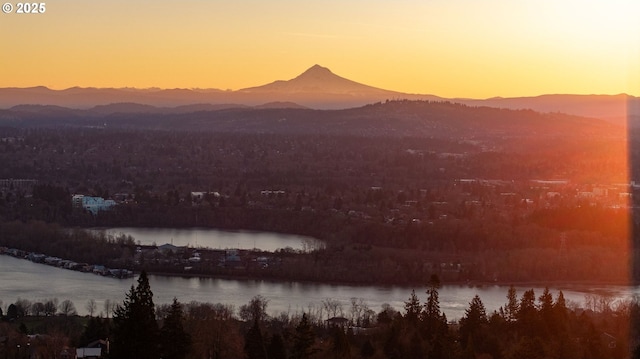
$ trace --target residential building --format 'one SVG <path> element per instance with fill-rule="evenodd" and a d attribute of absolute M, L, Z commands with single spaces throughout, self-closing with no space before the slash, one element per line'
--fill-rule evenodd
<path fill-rule="evenodd" d="M 101 197 L 94 197 L 77 194 L 72 197 L 72 204 L 74 208 L 78 209 L 82 209 L 90 212 L 95 215 L 99 212 L 109 210 L 116 205 L 116 201 L 109 199 L 106 200 Z"/>

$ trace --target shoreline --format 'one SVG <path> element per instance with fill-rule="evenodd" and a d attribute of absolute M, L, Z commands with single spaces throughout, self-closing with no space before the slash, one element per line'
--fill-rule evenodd
<path fill-rule="evenodd" d="M 277 283 L 305 283 L 316 284 L 356 286 L 367 287 L 372 286 L 389 288 L 396 287 L 417 288 L 422 287 L 426 288 L 426 284 L 423 285 L 399 284 L 368 283 L 343 281 L 323 281 L 301 280 L 288 280 L 276 279 L 268 277 L 252 277 L 237 275 L 196 274 L 146 271 L 150 275 L 168 277 L 197 278 L 204 278 L 234 280 L 259 281 L 263 281 Z M 463 281 L 456 281 L 442 282 L 440 286 L 488 287 L 495 286 L 504 287 L 508 287 L 512 285 L 515 287 L 552 287 L 556 288 L 578 286 L 609 286 L 632 287 L 638 286 L 638 284 L 619 282 L 586 281 L 555 281 L 543 282 L 537 281 L 515 282 L 497 282 L 475 281 L 471 282 Z"/>
<path fill-rule="evenodd" d="M 426 288 L 427 284 L 396 284 L 344 281 L 319 281 L 299 279 L 288 280 L 270 277 L 256 277 L 244 275 L 173 272 L 146 270 L 149 275 L 165 277 L 201 278 L 248 281 L 263 281 L 275 283 L 302 283 L 315 284 L 338 285 L 361 287 L 375 287 L 392 288 L 396 287 L 417 289 L 418 288 Z M 455 281 L 441 282 L 441 286 L 452 286 L 478 288 L 495 286 L 502 287 L 507 287 L 511 286 L 524 288 L 529 287 L 551 287 L 559 289 L 565 288 L 570 289 L 573 287 L 604 286 L 635 287 L 640 284 L 622 281 L 612 281 L 614 282 L 584 280 L 576 281 L 564 281 L 554 280 L 549 282 L 539 281 Z M 57 268 L 76 271 L 80 273 L 99 275 L 116 279 L 129 279 L 141 273 L 139 269 L 131 270 L 126 270 L 131 274 L 124 276 L 117 276 L 108 274 L 108 272 L 103 273 L 63 267 L 42 262 L 31 260 L 27 257 L 31 252 L 21 251 L 26 254 L 22 256 L 15 255 L 9 252 L 11 249 L 0 250 L 0 255 L 7 255 L 17 259 L 29 261 L 36 264 L 40 264 L 50 266 Z M 121 272 L 124 269 L 114 269 Z M 103 267 L 102 265 L 93 265 Z"/>
<path fill-rule="evenodd" d="M 324 281 L 302 280 L 287 280 L 268 277 L 252 277 L 240 275 L 214 274 L 177 273 L 157 271 L 146 271 L 150 275 L 165 277 L 181 277 L 187 279 L 192 278 L 215 279 L 247 281 L 260 281 L 276 283 L 299 283 L 314 284 L 337 285 L 358 287 L 407 288 L 427 288 L 426 284 L 415 285 L 409 284 L 395 284 L 373 283 L 354 282 L 344 281 Z M 537 281 L 512 282 L 502 281 L 493 282 L 487 281 L 450 281 L 441 283 L 441 287 L 446 286 L 468 287 L 472 288 L 493 287 L 491 286 L 506 287 L 512 286 L 524 288 L 531 287 L 538 287 L 542 288 L 547 287 L 560 289 L 564 288 L 571 289 L 571 287 L 605 286 L 636 287 L 638 284 L 620 281 L 615 282 L 595 281 L 556 281 L 547 282 Z"/>

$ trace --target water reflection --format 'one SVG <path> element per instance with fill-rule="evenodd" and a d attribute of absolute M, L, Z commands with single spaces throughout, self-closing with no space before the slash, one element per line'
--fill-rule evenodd
<path fill-rule="evenodd" d="M 213 229 L 195 228 L 184 229 L 162 228 L 136 228 L 122 227 L 120 228 L 94 229 L 94 231 L 104 231 L 108 234 L 113 235 L 123 234 L 132 236 L 137 243 L 148 245 L 160 245 L 168 243 L 178 246 L 199 247 L 206 247 L 216 249 L 236 248 L 241 249 L 257 249 L 272 252 L 284 248 L 289 247 L 295 250 L 311 250 L 323 245 L 322 241 L 309 237 L 275 233 L 243 231 L 225 231 Z"/>
<path fill-rule="evenodd" d="M 276 282 L 256 280 L 238 280 L 214 278 L 188 278 L 149 275 L 156 304 L 171 303 L 174 297 L 185 303 L 192 301 L 231 304 L 237 309 L 240 305 L 245 304 L 254 296 L 260 294 L 269 300 L 268 313 L 274 315 L 284 312 L 293 313 L 321 307 L 323 300 L 328 298 L 340 300 L 346 315 L 349 309 L 351 298 L 363 298 L 370 309 L 379 312 L 383 304 L 387 303 L 401 312 L 413 288 L 407 287 L 359 286 L 292 282 Z M 125 294 L 135 282 L 135 278 L 121 280 L 57 268 L 0 254 L 0 297 L 5 307 L 19 298 L 29 299 L 34 302 L 56 297 L 60 300 L 69 299 L 73 301 L 80 314 L 85 314 L 85 303 L 90 299 L 95 299 L 99 313 L 107 299 L 121 303 Z M 506 303 L 507 287 L 497 285 L 473 286 L 447 285 L 440 289 L 441 308 L 449 319 L 459 319 L 475 294 L 479 294 L 489 314 Z M 558 289 L 562 289 L 568 302 L 583 305 L 586 294 L 594 293 L 606 294 L 616 299 L 629 298 L 639 290 L 635 287 L 598 285 L 594 287 L 575 285 L 551 288 L 552 296 L 557 297 Z M 516 287 L 519 296 L 526 290 L 533 288 L 538 297 L 544 288 L 532 286 Z M 421 301 L 426 300 L 425 288 L 414 288 Z"/>

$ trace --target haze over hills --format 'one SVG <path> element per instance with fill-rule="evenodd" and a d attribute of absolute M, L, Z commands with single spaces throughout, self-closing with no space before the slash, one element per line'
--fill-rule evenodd
<path fill-rule="evenodd" d="M 640 121 L 640 98 L 631 96 L 624 94 L 616 95 L 544 95 L 533 97 L 503 98 L 492 98 L 483 100 L 461 99 L 451 100 L 473 106 L 484 106 L 513 109 L 532 109 L 539 112 L 558 112 L 588 117 L 603 119 L 618 124 L 623 124 L 629 120 L 637 126 Z"/>
<path fill-rule="evenodd" d="M 174 113 L 235 107 L 260 106 L 271 108 L 289 108 L 340 109 L 351 108 L 382 101 L 398 99 L 447 101 L 465 104 L 472 106 L 485 106 L 512 109 L 530 109 L 540 112 L 558 112 L 587 117 L 600 118 L 619 124 L 640 122 L 640 98 L 627 95 L 547 95 L 532 97 L 476 99 L 448 99 L 426 94 L 409 94 L 381 89 L 346 79 L 319 65 L 315 65 L 291 80 L 280 80 L 260 86 L 231 91 L 225 91 L 217 89 L 188 89 L 82 88 L 76 87 L 63 90 L 52 90 L 45 87 L 19 88 L 0 88 L 0 108 L 7 109 L 21 104 L 51 105 L 79 109 L 89 109 L 99 106 L 117 104 L 120 108 L 117 112 L 146 113 Z M 149 107 L 128 105 L 123 107 L 123 103 L 153 106 Z"/>
<path fill-rule="evenodd" d="M 84 109 L 88 109 L 98 105 L 106 105 L 114 103 L 135 103 L 160 107 L 170 107 L 197 104 L 236 104 L 240 107 L 247 106 L 256 106 L 269 104 L 269 107 L 305 107 L 321 109 L 336 109 L 356 107 L 389 99 L 418 99 L 439 100 L 439 97 L 428 95 L 412 95 L 380 89 L 355 82 L 336 75 L 326 68 L 315 64 L 296 78 L 285 81 L 280 80 L 261 86 L 242 89 L 235 91 L 225 91 L 214 89 L 155 89 L 72 88 L 64 90 L 52 90 L 45 87 L 21 88 L 0 88 L 0 108 L 7 108 L 21 104 L 31 104 L 54 105 Z"/>
<path fill-rule="evenodd" d="M 378 103 L 356 108 L 337 110 L 319 110 L 300 108 L 278 108 L 260 106 L 252 107 L 223 107 L 216 109 L 198 106 L 192 107 L 161 108 L 129 103 L 99 106 L 86 110 L 72 109 L 54 106 L 30 105 L 20 105 L 7 110 L 0 110 L 0 126 L 15 127 L 79 127 L 186 131 L 230 133 L 355 135 L 369 137 L 433 137 L 465 140 L 488 138 L 520 138 L 529 136 L 561 138 L 570 137 L 619 137 L 623 135 L 623 128 L 602 120 L 555 113 L 544 114 L 529 110 L 512 110 L 487 107 L 475 107 L 448 102 L 399 100 Z"/>

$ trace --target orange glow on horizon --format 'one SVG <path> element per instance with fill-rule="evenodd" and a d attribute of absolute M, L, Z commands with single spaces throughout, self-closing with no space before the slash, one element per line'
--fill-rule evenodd
<path fill-rule="evenodd" d="M 59 0 L 48 3 L 45 14 L 1 14 L 0 30 L 3 34 L 3 54 L 0 58 L 0 87 L 45 86 L 56 89 L 75 87 L 202 88 L 239 89 L 292 78 L 316 63 L 329 68 L 338 75 L 373 86 L 401 92 L 472 98 L 531 96 L 548 93 L 611 94 L 626 93 L 640 96 L 640 59 L 636 34 L 640 33 L 640 25 L 632 17 L 640 11 L 637 2 L 619 0 L 596 4 L 573 1 L 532 3 L 523 1 L 492 0 L 481 4 L 457 1 L 343 2 L 246 1 L 241 3 L 228 1 L 205 2 L 192 0 L 182 2 L 162 1 L 150 5 L 123 1 L 97 2 Z"/>

